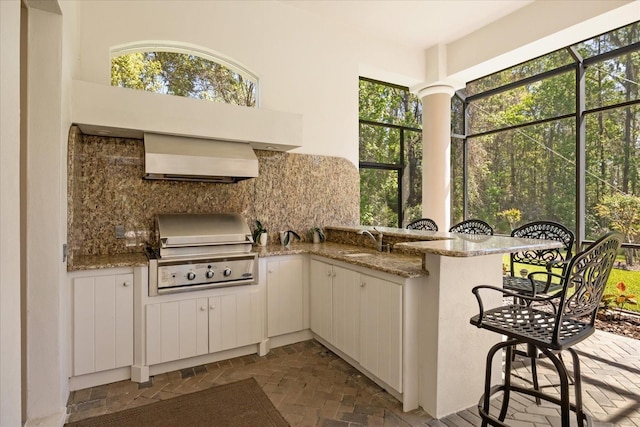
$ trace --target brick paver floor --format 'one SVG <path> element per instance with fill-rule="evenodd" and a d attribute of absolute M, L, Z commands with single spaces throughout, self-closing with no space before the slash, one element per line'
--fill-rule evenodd
<path fill-rule="evenodd" d="M 265 358 L 252 355 L 174 372 L 157 375 L 148 383 L 140 385 L 129 380 L 71 392 L 68 403 L 68 422 L 117 411 L 251 377 L 256 379 L 274 404 L 292 426 L 479 426 L 481 422 L 475 406 L 439 420 L 434 419 L 420 409 L 403 414 L 400 402 L 316 341 L 312 340 L 274 349 Z M 598 331 L 593 336 L 578 345 L 582 369 L 584 406 L 592 418 L 595 426 L 627 426 L 640 427 L 640 341 Z M 515 395 L 512 399 L 506 423 L 517 427 L 560 426 L 559 411 L 552 405 L 544 403 L 538 407 L 530 397 Z M 548 362 L 541 360 L 539 364 L 540 381 L 547 391 L 554 392 L 556 380 Z M 514 364 L 521 378 L 530 378 L 529 365 L 518 358 Z"/>

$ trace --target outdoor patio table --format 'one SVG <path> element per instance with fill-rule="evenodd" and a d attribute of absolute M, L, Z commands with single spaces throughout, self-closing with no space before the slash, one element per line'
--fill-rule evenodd
<path fill-rule="evenodd" d="M 471 291 L 474 286 L 482 284 L 498 285 L 502 283 L 502 254 L 528 250 L 558 248 L 562 243 L 554 241 L 516 238 L 505 236 L 493 236 L 435 232 L 433 236 L 434 240 L 394 244 L 394 249 L 418 252 L 424 255 L 423 265 L 429 274 L 420 292 L 419 344 L 419 388 L 418 395 L 419 405 L 429 414 L 439 419 L 476 404 L 483 391 L 486 353 L 495 342 L 495 335 L 471 325 L 468 319 L 477 314 L 478 308 L 476 300 Z M 502 304 L 500 296 L 496 294 L 485 300 L 485 310 Z M 500 366 L 494 366 L 493 371 L 499 380 Z"/>

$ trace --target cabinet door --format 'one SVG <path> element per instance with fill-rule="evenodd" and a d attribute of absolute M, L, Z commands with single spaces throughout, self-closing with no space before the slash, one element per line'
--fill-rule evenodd
<path fill-rule="evenodd" d="M 215 352 L 243 346 L 257 343 L 262 340 L 262 311 L 259 291 L 232 294 L 209 298 L 209 352 Z"/>
<path fill-rule="evenodd" d="M 176 301 L 146 305 L 147 343 L 147 364 L 149 365 L 191 357 L 208 353 L 208 300 L 204 298 Z"/>
<path fill-rule="evenodd" d="M 262 312 L 259 291 L 255 291 L 205 298 L 191 299 L 146 305 L 146 338 L 147 364 L 151 365 L 239 347 L 260 342 L 262 338 Z"/>
<path fill-rule="evenodd" d="M 179 301 L 178 338 L 179 358 L 187 358 L 208 353 L 208 301 L 205 297 L 198 299 Z"/>
<path fill-rule="evenodd" d="M 332 342 L 332 292 L 333 270 L 332 266 L 326 263 L 315 260 L 311 260 L 310 267 L 310 326 L 312 331 L 329 342 Z"/>
<path fill-rule="evenodd" d="M 73 375 L 79 375 L 132 365 L 133 361 L 133 274 L 123 274 L 78 278 L 74 279 L 73 285 L 73 353 L 74 357 L 73 370 Z"/>
<path fill-rule="evenodd" d="M 293 259 L 289 260 L 275 260 L 267 262 L 267 328 L 269 337 L 302 330 L 304 326 L 303 319 L 303 278 L 302 259 Z"/>
<path fill-rule="evenodd" d="M 147 345 L 146 353 L 147 357 L 147 364 L 151 365 L 177 359 L 179 358 L 179 302 L 170 302 L 146 305 L 146 321 L 147 331 L 146 335 Z"/>
<path fill-rule="evenodd" d="M 362 279 L 360 314 L 360 351 L 359 364 L 397 390 L 402 391 L 402 286 L 372 276 L 362 275 Z"/>
<path fill-rule="evenodd" d="M 343 268 L 337 266 L 333 266 L 332 301 L 332 343 L 339 349 L 355 360 L 358 360 L 359 353 L 360 305 L 360 288 L 361 282 L 359 273 Z"/>

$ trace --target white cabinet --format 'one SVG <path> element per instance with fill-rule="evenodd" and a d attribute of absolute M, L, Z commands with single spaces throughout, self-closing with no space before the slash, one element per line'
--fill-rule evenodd
<path fill-rule="evenodd" d="M 303 263 L 302 257 L 287 258 L 281 259 L 275 258 L 267 261 L 267 336 L 271 337 L 299 331 L 304 329 L 304 290 Z"/>
<path fill-rule="evenodd" d="M 311 259 L 311 327 L 312 331 L 355 361 L 366 370 L 398 391 L 402 391 L 403 353 L 403 285 L 396 283 L 330 263 Z"/>
<path fill-rule="evenodd" d="M 360 273 L 334 265 L 332 276 L 333 281 L 332 286 L 332 339 L 331 343 L 340 349 L 350 357 L 356 360 L 359 360 L 359 345 L 361 298 L 361 287 Z"/>
<path fill-rule="evenodd" d="M 186 299 L 146 305 L 146 347 L 147 365 L 151 365 L 220 351 L 257 343 L 261 341 L 262 315 L 260 292 L 254 291 L 191 299 Z"/>
<path fill-rule="evenodd" d="M 370 372 L 397 390 L 402 390 L 402 286 L 382 279 L 362 274 L 361 278 L 360 311 L 360 339 L 359 346 L 360 354 L 358 360 L 361 365 Z"/>
<path fill-rule="evenodd" d="M 133 325 L 133 273 L 128 274 L 110 274 L 73 278 L 73 318 L 72 322 L 73 340 L 73 375 L 75 376 L 133 365 Z"/>
<path fill-rule="evenodd" d="M 359 273 L 339 266 L 316 260 L 311 260 L 311 320 L 310 325 L 312 331 L 351 357 L 357 360 L 359 343 L 360 277 Z"/>
<path fill-rule="evenodd" d="M 262 339 L 263 315 L 261 292 L 255 292 L 223 295 L 209 298 L 209 353 L 240 347 L 251 344 L 259 343 Z"/>
<path fill-rule="evenodd" d="M 312 331 L 322 338 L 329 342 L 333 342 L 332 331 L 332 294 L 333 270 L 332 265 L 312 259 L 310 265 L 310 327 Z"/>

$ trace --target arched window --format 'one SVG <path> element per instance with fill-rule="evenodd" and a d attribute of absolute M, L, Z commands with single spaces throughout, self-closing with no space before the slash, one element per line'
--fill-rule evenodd
<path fill-rule="evenodd" d="M 111 51 L 111 85 L 173 95 L 251 107 L 257 107 L 258 77 L 245 67 L 219 54 L 207 51 L 198 47 L 171 43 L 142 42 L 115 47 Z"/>

